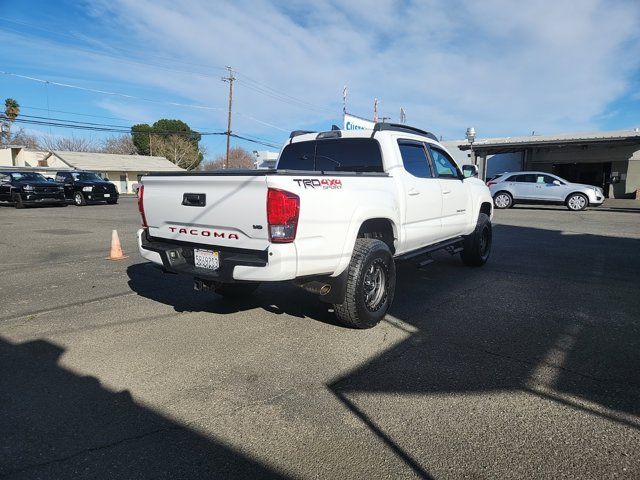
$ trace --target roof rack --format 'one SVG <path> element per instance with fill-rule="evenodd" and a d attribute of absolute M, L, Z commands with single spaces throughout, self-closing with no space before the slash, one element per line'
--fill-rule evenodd
<path fill-rule="evenodd" d="M 304 130 L 295 130 L 291 132 L 289 138 L 291 139 L 297 136 L 312 133 L 316 133 L 316 131 Z"/>
<path fill-rule="evenodd" d="M 407 125 L 401 124 L 381 122 L 382 123 L 376 123 L 374 127 L 372 137 L 376 132 L 381 131 L 395 131 L 415 134 L 425 136 L 435 141 L 438 141 L 438 139 L 433 133 L 413 127 Z"/>

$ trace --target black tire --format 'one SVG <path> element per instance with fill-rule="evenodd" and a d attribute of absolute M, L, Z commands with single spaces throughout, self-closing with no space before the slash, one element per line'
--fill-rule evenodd
<path fill-rule="evenodd" d="M 473 233 L 464 238 L 463 249 L 461 256 L 464 263 L 469 266 L 480 266 L 484 265 L 490 256 L 492 243 L 492 226 L 488 215 L 481 213 L 479 216 L 476 227 Z"/>
<path fill-rule="evenodd" d="M 565 204 L 567 208 L 571 211 L 581 211 L 586 209 L 589 204 L 589 201 L 587 196 L 581 193 L 571 193 L 567 198 Z"/>
<path fill-rule="evenodd" d="M 75 192 L 73 197 L 73 201 L 76 206 L 85 206 L 86 204 L 86 200 L 84 196 L 81 192 Z"/>
<path fill-rule="evenodd" d="M 349 327 L 363 329 L 370 328 L 378 324 L 384 317 L 393 300 L 395 289 L 396 277 L 395 264 L 390 250 L 387 244 L 377 239 L 357 238 L 347 273 L 346 295 L 343 304 L 334 304 L 334 310 L 337 317 L 342 324 Z"/>
<path fill-rule="evenodd" d="M 117 204 L 118 200 L 116 199 L 110 199 L 106 201 L 107 203 L 108 204 L 113 205 Z"/>
<path fill-rule="evenodd" d="M 244 297 L 250 296 L 259 287 L 260 283 L 258 282 L 245 282 L 241 283 L 226 283 L 217 285 L 214 292 L 226 298 L 236 299 L 240 299 Z"/>
<path fill-rule="evenodd" d="M 15 208 L 17 209 L 21 209 L 25 208 L 25 204 L 23 202 L 22 198 L 19 194 L 15 194 L 13 199 Z"/>
<path fill-rule="evenodd" d="M 502 209 L 507 209 L 512 207 L 514 203 L 513 198 L 511 194 L 505 191 L 498 191 L 494 196 L 494 204 L 495 208 Z"/>

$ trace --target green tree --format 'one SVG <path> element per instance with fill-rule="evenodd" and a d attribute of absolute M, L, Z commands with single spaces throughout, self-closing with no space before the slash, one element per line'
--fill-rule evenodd
<path fill-rule="evenodd" d="M 4 114 L 1 120 L 2 126 L 2 131 L 4 132 L 6 143 L 10 143 L 11 139 L 11 127 L 13 123 L 20 113 L 20 106 L 16 100 L 12 98 L 7 98 L 5 101 L 5 107 Z"/>
<path fill-rule="evenodd" d="M 150 139 L 152 127 L 147 124 L 136 124 L 131 127 L 131 134 L 134 146 L 135 146 L 136 150 L 139 155 L 150 155 Z"/>

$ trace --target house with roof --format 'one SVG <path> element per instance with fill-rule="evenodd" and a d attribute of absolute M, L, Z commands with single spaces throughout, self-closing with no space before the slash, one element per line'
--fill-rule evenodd
<path fill-rule="evenodd" d="M 47 176 L 51 176 L 58 170 L 83 170 L 97 173 L 114 184 L 120 193 L 134 193 L 136 184 L 140 182 L 142 176 L 150 172 L 159 172 L 184 171 L 164 157 L 135 155 L 97 153 L 89 152 L 43 151 L 32 150 L 19 146 L 8 146 L 0 150 L 0 167 L 9 168 L 28 168 L 36 170 Z"/>

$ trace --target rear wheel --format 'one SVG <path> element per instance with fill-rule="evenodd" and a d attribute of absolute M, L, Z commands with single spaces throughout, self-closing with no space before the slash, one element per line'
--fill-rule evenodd
<path fill-rule="evenodd" d="M 261 285 L 257 282 L 247 282 L 245 283 L 232 283 L 218 284 L 215 289 L 215 293 L 227 298 L 239 299 L 243 297 L 249 296 Z"/>
<path fill-rule="evenodd" d="M 494 198 L 494 204 L 496 208 L 501 209 L 511 208 L 513 205 L 513 197 L 507 192 L 501 191 L 496 194 Z"/>
<path fill-rule="evenodd" d="M 481 213 L 478 219 L 476 228 L 472 234 L 465 237 L 461 256 L 464 263 L 469 266 L 481 266 L 485 264 L 489 257 L 491 251 L 492 241 L 492 226 L 489 218 L 486 214 Z"/>
<path fill-rule="evenodd" d="M 20 194 L 15 194 L 13 199 L 14 203 L 16 209 L 21 209 L 25 208 L 22 198 Z"/>
<path fill-rule="evenodd" d="M 108 205 L 109 204 L 112 205 L 117 204 L 118 200 L 116 199 L 110 199 L 106 201 Z"/>
<path fill-rule="evenodd" d="M 363 329 L 372 327 L 379 323 L 384 317 L 393 300 L 395 288 L 395 264 L 390 250 L 387 244 L 377 239 L 357 238 L 347 273 L 346 295 L 343 304 L 334 304 L 334 310 L 340 322 L 349 327 Z"/>
<path fill-rule="evenodd" d="M 580 211 L 585 209 L 588 205 L 588 198 L 583 194 L 579 193 L 575 193 L 570 195 L 567 199 L 566 204 L 567 208 L 572 211 Z"/>
<path fill-rule="evenodd" d="M 82 206 L 86 205 L 86 200 L 84 196 L 81 192 L 76 192 L 73 197 L 74 203 L 77 206 Z"/>

